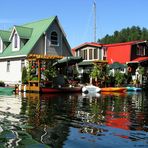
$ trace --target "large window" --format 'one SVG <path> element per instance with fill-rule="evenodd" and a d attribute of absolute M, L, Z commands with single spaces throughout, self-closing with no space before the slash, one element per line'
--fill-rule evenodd
<path fill-rule="evenodd" d="M 98 48 L 94 49 L 94 59 L 98 59 L 98 49 L 96 49 Z"/>
<path fill-rule="evenodd" d="M 92 60 L 93 58 L 92 54 L 93 50 L 91 49 L 89 49 L 89 60 Z"/>
<path fill-rule="evenodd" d="M 87 60 L 87 50 L 83 50 L 84 54 L 84 59 Z"/>
<path fill-rule="evenodd" d="M 80 56 L 85 60 L 87 60 L 87 50 L 86 49 L 84 50 L 80 50 L 80 55 L 78 56 Z"/>
<path fill-rule="evenodd" d="M 51 34 L 51 45 L 58 45 L 58 35 L 54 30 Z"/>
<path fill-rule="evenodd" d="M 10 72 L 10 61 L 7 61 L 7 67 L 6 71 L 9 72 Z"/>

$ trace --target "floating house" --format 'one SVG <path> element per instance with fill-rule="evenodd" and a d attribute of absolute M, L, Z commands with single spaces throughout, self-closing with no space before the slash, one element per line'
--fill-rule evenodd
<path fill-rule="evenodd" d="M 138 67 L 140 66 L 144 67 L 145 73 L 146 75 L 148 72 L 148 42 L 146 41 L 132 41 L 130 42 L 120 43 L 108 44 L 92 43 L 94 42 L 86 43 L 82 44 L 72 49 L 73 54 L 76 56 L 82 56 L 84 60 L 83 61 L 83 62 L 79 64 L 79 68 L 83 67 L 82 69 L 83 73 L 88 73 L 88 75 L 89 75 L 92 68 L 94 62 L 97 61 L 101 63 L 105 63 L 112 64 L 115 62 L 117 62 L 121 64 L 125 64 L 129 66 L 126 69 L 129 70 L 132 74 L 134 80 L 136 77 L 136 72 Z M 125 72 L 125 68 L 124 71 Z"/>
<path fill-rule="evenodd" d="M 99 44 L 94 42 L 87 42 L 85 43 L 80 45 L 72 49 L 72 52 L 74 56 L 82 57 L 83 59 L 83 61 L 82 62 L 78 64 L 80 76 L 84 79 L 81 81 L 85 82 L 89 82 L 89 75 L 93 67 L 94 63 L 100 64 L 102 65 L 107 64 L 107 59 L 106 61 L 107 55 L 107 51 L 105 47 L 104 48 L 103 44 Z"/>
<path fill-rule="evenodd" d="M 20 82 L 21 82 L 22 72 L 23 67 L 28 65 L 28 58 L 33 57 L 31 56 L 38 58 L 38 57 L 42 58 L 45 57 L 45 59 L 59 59 L 65 56 L 72 56 L 72 54 L 70 46 L 66 38 L 66 35 L 59 21 L 57 16 L 54 16 L 49 18 L 29 23 L 19 26 L 13 26 L 10 30 L 4 31 L 6 30 L 0 30 L 0 66 L 1 70 L 0 75 L 0 80 L 1 80 L 6 83 L 4 84 L 12 85 L 16 84 Z"/>
<path fill-rule="evenodd" d="M 132 77 L 132 80 L 136 80 L 141 81 L 138 83 L 142 84 L 146 83 L 146 82 L 148 78 L 147 74 L 148 72 L 148 42 L 146 41 L 130 41 L 132 42 L 119 43 L 103 45 L 106 47 L 107 51 L 107 60 L 109 64 L 111 64 L 115 62 L 118 62 L 122 64 L 127 64 L 127 72 L 131 73 Z M 142 75 L 138 72 L 139 70 L 139 66 L 143 67 L 144 69 L 143 73 L 144 73 L 142 78 Z"/>
<path fill-rule="evenodd" d="M 118 62 L 122 64 L 133 63 L 139 63 L 148 62 L 148 45 L 147 41 L 133 41 L 129 42 L 121 43 L 109 44 L 105 44 L 104 47 L 106 47 L 107 51 L 107 60 L 109 64 L 112 64 L 114 62 Z"/>

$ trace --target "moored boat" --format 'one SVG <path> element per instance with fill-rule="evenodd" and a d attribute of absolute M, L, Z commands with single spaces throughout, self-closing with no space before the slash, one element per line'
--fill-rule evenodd
<path fill-rule="evenodd" d="M 101 92 L 125 92 L 127 89 L 124 87 L 103 87 L 105 88 L 100 88 L 101 90 Z"/>
<path fill-rule="evenodd" d="M 82 87 L 78 87 L 80 86 L 76 87 L 63 87 L 49 88 L 43 88 L 45 87 L 40 88 L 40 92 L 43 93 L 64 93 L 67 92 L 65 93 L 70 92 L 68 93 L 81 92 L 82 91 Z"/>
<path fill-rule="evenodd" d="M 86 85 L 88 86 L 83 86 L 82 91 L 84 93 L 96 93 L 100 92 L 101 89 L 100 88 L 93 85 Z"/>
<path fill-rule="evenodd" d="M 13 93 L 13 91 L 16 90 L 12 87 L 0 87 L 0 93 Z"/>
<path fill-rule="evenodd" d="M 142 88 L 138 87 L 126 87 L 127 89 L 127 91 L 142 91 Z"/>

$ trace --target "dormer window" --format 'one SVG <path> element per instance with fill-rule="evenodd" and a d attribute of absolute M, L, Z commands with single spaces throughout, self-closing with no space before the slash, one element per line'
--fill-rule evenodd
<path fill-rule="evenodd" d="M 17 48 L 18 46 L 18 39 L 17 34 L 14 34 L 14 48 Z"/>
<path fill-rule="evenodd" d="M 0 40 L 0 53 L 4 52 L 3 51 L 3 43 L 1 38 Z"/>
<path fill-rule="evenodd" d="M 51 38 L 50 36 L 51 41 L 51 45 L 55 45 L 58 46 L 59 45 L 58 40 L 58 35 L 56 31 L 53 31 L 51 34 Z"/>
<path fill-rule="evenodd" d="M 15 51 L 19 51 L 20 47 L 20 38 L 17 33 L 18 32 L 15 32 L 12 38 L 12 50 Z"/>

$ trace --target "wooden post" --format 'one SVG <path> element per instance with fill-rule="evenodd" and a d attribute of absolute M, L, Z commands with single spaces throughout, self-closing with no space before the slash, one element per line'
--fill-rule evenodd
<path fill-rule="evenodd" d="M 39 58 L 37 62 L 38 64 L 38 80 L 40 84 L 41 78 L 41 68 L 40 61 Z"/>

